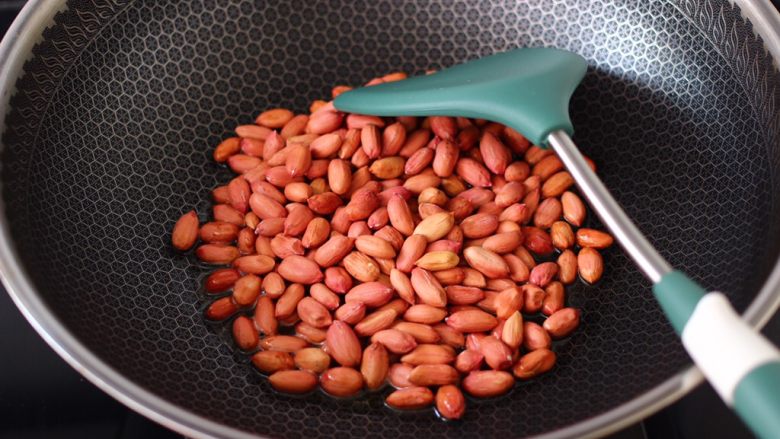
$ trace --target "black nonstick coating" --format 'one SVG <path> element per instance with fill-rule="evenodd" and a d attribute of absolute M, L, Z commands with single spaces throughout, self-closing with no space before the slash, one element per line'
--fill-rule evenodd
<path fill-rule="evenodd" d="M 581 330 L 557 348 L 560 362 L 552 373 L 516 388 L 508 397 L 470 404 L 462 423 L 441 423 L 429 412 L 403 415 L 384 408 L 379 397 L 340 402 L 320 395 L 302 399 L 278 395 L 233 354 L 217 332 L 202 321 L 197 290 L 204 270 L 171 249 L 168 235 L 177 216 L 194 206 L 207 213 L 210 190 L 230 176 L 210 160 L 212 148 L 238 124 L 251 122 L 260 110 L 274 105 L 305 111 L 312 99 L 327 98 L 334 83 L 358 84 L 389 71 L 418 72 L 521 46 L 553 46 L 580 52 L 590 63 L 589 73 L 571 103 L 577 143 L 597 164 L 607 186 L 668 260 L 708 286 L 726 292 L 740 311 L 754 298 L 780 253 L 780 144 L 778 140 L 778 75 L 751 27 L 727 0 L 666 2 L 641 0 L 483 1 L 324 0 L 271 2 L 197 0 L 73 1 L 53 20 L 25 67 L 6 119 L 2 176 L 5 213 L 24 267 L 48 305 L 80 341 L 124 376 L 166 399 L 204 417 L 246 431 L 278 437 L 506 437 L 544 433 L 575 424 L 627 402 L 683 370 L 690 362 L 651 296 L 647 283 L 618 248 L 607 251 L 605 279 L 594 287 L 573 287 L 569 302 L 584 311 Z"/>

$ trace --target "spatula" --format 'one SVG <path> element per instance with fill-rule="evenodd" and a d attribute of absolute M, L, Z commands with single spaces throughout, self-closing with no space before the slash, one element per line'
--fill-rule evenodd
<path fill-rule="evenodd" d="M 434 74 L 352 90 L 337 97 L 333 104 L 341 111 L 382 116 L 456 116 L 487 119 L 502 123 L 522 133 L 535 144 L 555 151 L 594 210 L 642 272 L 653 284 L 654 295 L 692 358 L 726 403 L 732 407 L 759 437 L 780 437 L 780 351 L 742 320 L 721 292 L 709 292 L 682 273 L 673 269 L 636 227 L 588 165 L 570 137 L 574 130 L 568 114 L 570 97 L 586 73 L 587 62 L 577 54 L 551 48 L 525 48 L 497 54 L 442 70 Z"/>

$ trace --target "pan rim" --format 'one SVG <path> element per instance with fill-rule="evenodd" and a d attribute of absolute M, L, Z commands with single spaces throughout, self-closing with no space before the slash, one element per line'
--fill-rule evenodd
<path fill-rule="evenodd" d="M 89 351 L 87 347 L 74 337 L 38 296 L 36 288 L 30 283 L 11 243 L 11 234 L 4 215 L 0 215 L 0 279 L 14 303 L 34 329 L 54 351 L 83 376 L 99 388 L 131 409 L 181 434 L 196 438 L 236 437 L 251 438 L 259 436 L 214 421 L 170 402 L 128 379 Z M 589 419 L 537 436 L 541 438 L 564 437 L 595 437 L 605 435 L 637 422 L 679 399 L 704 381 L 703 376 L 696 366 L 692 364 L 648 391 L 620 405 Z M 54 15 L 66 7 L 65 0 L 30 0 L 23 8 L 0 43 L 0 116 L 0 132 L 5 130 L 5 116 L 9 108 L 9 102 L 25 60 L 29 57 L 32 48 L 41 38 L 43 30 L 52 23 Z M 780 62 L 780 13 L 766 0 L 730 0 L 740 8 L 743 16 L 752 23 L 757 34 L 761 36 L 776 65 Z M 758 294 L 744 313 L 743 318 L 756 328 L 762 328 L 780 305 L 780 260 L 778 260 Z M 0 199 L 0 212 L 5 212 L 5 204 Z"/>

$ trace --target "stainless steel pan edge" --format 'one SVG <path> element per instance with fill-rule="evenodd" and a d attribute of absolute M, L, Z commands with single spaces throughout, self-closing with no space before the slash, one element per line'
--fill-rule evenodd
<path fill-rule="evenodd" d="M 196 438 L 217 438 L 221 437 L 250 438 L 255 436 L 196 415 L 157 396 L 153 393 L 128 380 L 93 354 L 68 331 L 41 300 L 19 262 L 15 250 L 11 245 L 11 235 L 4 215 L 0 214 L 0 279 L 14 302 L 28 321 L 44 340 L 69 364 L 92 383 L 133 410 L 181 434 Z M 695 366 L 690 366 L 653 389 L 616 408 L 583 422 L 538 436 L 542 438 L 579 437 L 598 437 L 617 431 L 646 417 L 679 399 L 703 381 L 703 377 Z M 23 65 L 45 28 L 50 25 L 55 14 L 65 8 L 65 0 L 30 0 L 19 14 L 0 44 L 0 121 L 3 130 L 8 104 Z M 761 38 L 778 66 L 780 58 L 780 15 L 768 0 L 733 0 Z M 763 327 L 780 305 L 780 261 L 778 261 L 756 298 L 744 313 L 744 318 L 757 328 Z M 0 201 L 0 213 L 4 212 L 5 206 Z"/>

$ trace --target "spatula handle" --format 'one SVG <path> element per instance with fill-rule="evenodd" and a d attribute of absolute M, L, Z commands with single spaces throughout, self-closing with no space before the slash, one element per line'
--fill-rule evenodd
<path fill-rule="evenodd" d="M 597 175 L 591 170 L 580 151 L 566 132 L 561 130 L 550 133 L 546 141 L 557 154 L 560 159 L 595 212 L 615 237 L 617 241 L 648 279 L 655 283 L 659 281 L 665 274 L 671 271 L 671 267 L 652 245 L 623 210 Z"/>
<path fill-rule="evenodd" d="M 724 401 L 732 407 L 757 436 L 769 438 L 780 437 L 780 353 L 770 342 L 741 319 L 722 293 L 709 293 L 682 273 L 674 271 L 637 228 L 588 165 L 566 132 L 558 131 L 549 135 L 548 140 L 593 208 L 624 249 L 654 285 L 653 289 L 655 296 L 674 328 L 681 337 L 685 348 Z"/>
<path fill-rule="evenodd" d="M 730 305 L 725 295 L 717 292 L 706 293 L 704 289 L 677 270 L 664 276 L 653 288 L 656 297 L 681 337 L 684 346 L 701 371 L 726 403 L 733 408 L 758 437 L 780 437 L 780 353 L 774 345 L 743 321 Z"/>

